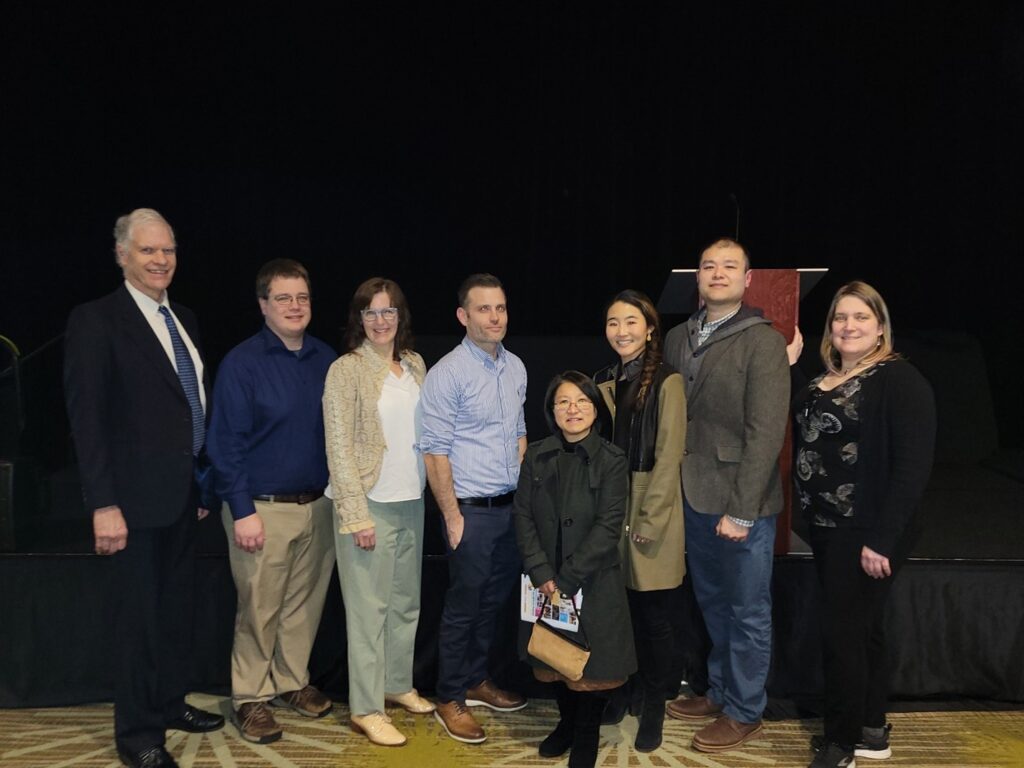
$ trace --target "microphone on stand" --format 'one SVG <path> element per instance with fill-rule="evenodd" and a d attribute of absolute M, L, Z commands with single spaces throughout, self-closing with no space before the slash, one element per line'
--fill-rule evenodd
<path fill-rule="evenodd" d="M 732 192 L 728 194 L 730 199 L 733 202 L 735 210 L 735 221 L 734 238 L 737 242 L 739 241 L 740 223 L 740 207 L 736 193 Z"/>

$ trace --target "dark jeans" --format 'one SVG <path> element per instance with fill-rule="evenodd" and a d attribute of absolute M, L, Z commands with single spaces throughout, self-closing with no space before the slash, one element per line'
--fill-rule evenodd
<path fill-rule="evenodd" d="M 459 505 L 464 518 L 463 537 L 456 551 L 448 548 L 449 584 L 445 597 L 439 632 L 439 662 L 437 694 L 441 702 L 454 701 L 464 702 L 467 689 L 477 685 L 489 677 L 487 669 L 488 656 L 494 636 L 497 612 L 518 583 L 521 565 L 512 518 L 512 504 L 500 507 L 482 507 Z"/>
<path fill-rule="evenodd" d="M 889 673 L 884 634 L 884 608 L 894 580 L 906 557 L 907 547 L 902 542 L 890 558 L 892 576 L 882 579 L 871 578 L 863 571 L 860 561 L 864 533 L 859 530 L 811 526 L 810 542 L 822 591 L 821 622 L 825 687 L 824 732 L 826 740 L 849 746 L 860 740 L 862 726 L 879 727 L 885 725 L 888 693 Z"/>
<path fill-rule="evenodd" d="M 166 723 L 184 713 L 184 698 L 189 688 L 194 610 L 196 507 L 193 499 L 177 521 L 169 527 L 129 530 L 126 548 L 113 556 L 112 598 L 115 605 L 116 678 L 115 683 L 115 740 L 123 748 L 135 752 L 164 743 Z"/>

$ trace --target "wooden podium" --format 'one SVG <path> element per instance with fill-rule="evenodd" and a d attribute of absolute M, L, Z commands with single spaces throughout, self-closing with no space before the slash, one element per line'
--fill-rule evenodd
<path fill-rule="evenodd" d="M 799 306 L 801 299 L 808 294 L 828 270 L 823 268 L 800 268 L 796 269 L 753 269 L 751 283 L 744 295 L 744 302 L 763 311 L 765 316 L 784 337 L 787 344 L 791 342 L 799 319 Z M 700 301 L 696 286 L 695 269 L 679 269 L 672 271 L 659 299 L 657 309 L 663 314 L 692 314 L 700 308 Z M 784 506 L 778 522 L 775 543 L 775 554 L 789 553 L 792 525 L 792 439 L 791 420 L 787 420 L 785 440 L 779 460 L 784 496 Z"/>

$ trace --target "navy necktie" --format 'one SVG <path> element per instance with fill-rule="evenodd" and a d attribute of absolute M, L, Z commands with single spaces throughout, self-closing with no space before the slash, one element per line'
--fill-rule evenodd
<path fill-rule="evenodd" d="M 198 455 L 204 443 L 205 424 L 196 371 L 190 354 L 167 307 L 161 305 L 158 310 L 163 316 L 170 335 L 176 363 L 177 373 L 192 412 L 193 454 Z"/>

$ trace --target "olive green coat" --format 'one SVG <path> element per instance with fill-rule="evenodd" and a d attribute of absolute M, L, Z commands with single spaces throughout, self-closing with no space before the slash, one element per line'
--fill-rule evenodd
<path fill-rule="evenodd" d="M 578 444 L 575 454 L 564 454 L 560 438 L 552 436 L 530 445 L 525 455 L 513 505 L 517 540 L 525 572 L 536 587 L 554 579 L 561 593 L 572 595 L 582 587 L 581 625 L 593 652 L 584 671 L 584 680 L 622 680 L 637 669 L 632 628 L 617 546 L 626 508 L 627 480 L 626 460 L 623 452 L 593 432 Z M 533 624 L 520 621 L 519 655 L 535 667 L 546 668 L 543 663 L 529 656 L 526 649 Z M 559 472 L 559 456 L 576 463 L 568 481 Z M 559 527 L 562 533 L 562 566 L 556 569 L 556 546 Z"/>
<path fill-rule="evenodd" d="M 659 405 L 654 467 L 650 472 L 630 472 L 630 494 L 626 522 L 620 538 L 620 547 L 627 588 L 639 591 L 648 591 L 674 588 L 681 584 L 685 573 L 683 497 L 681 483 L 681 468 L 686 438 L 686 401 L 682 378 L 677 372 L 666 377 L 658 393 Z M 598 387 L 614 421 L 616 408 L 615 397 L 616 381 L 601 382 Z M 632 541 L 631 532 L 650 540 L 640 545 Z"/>

